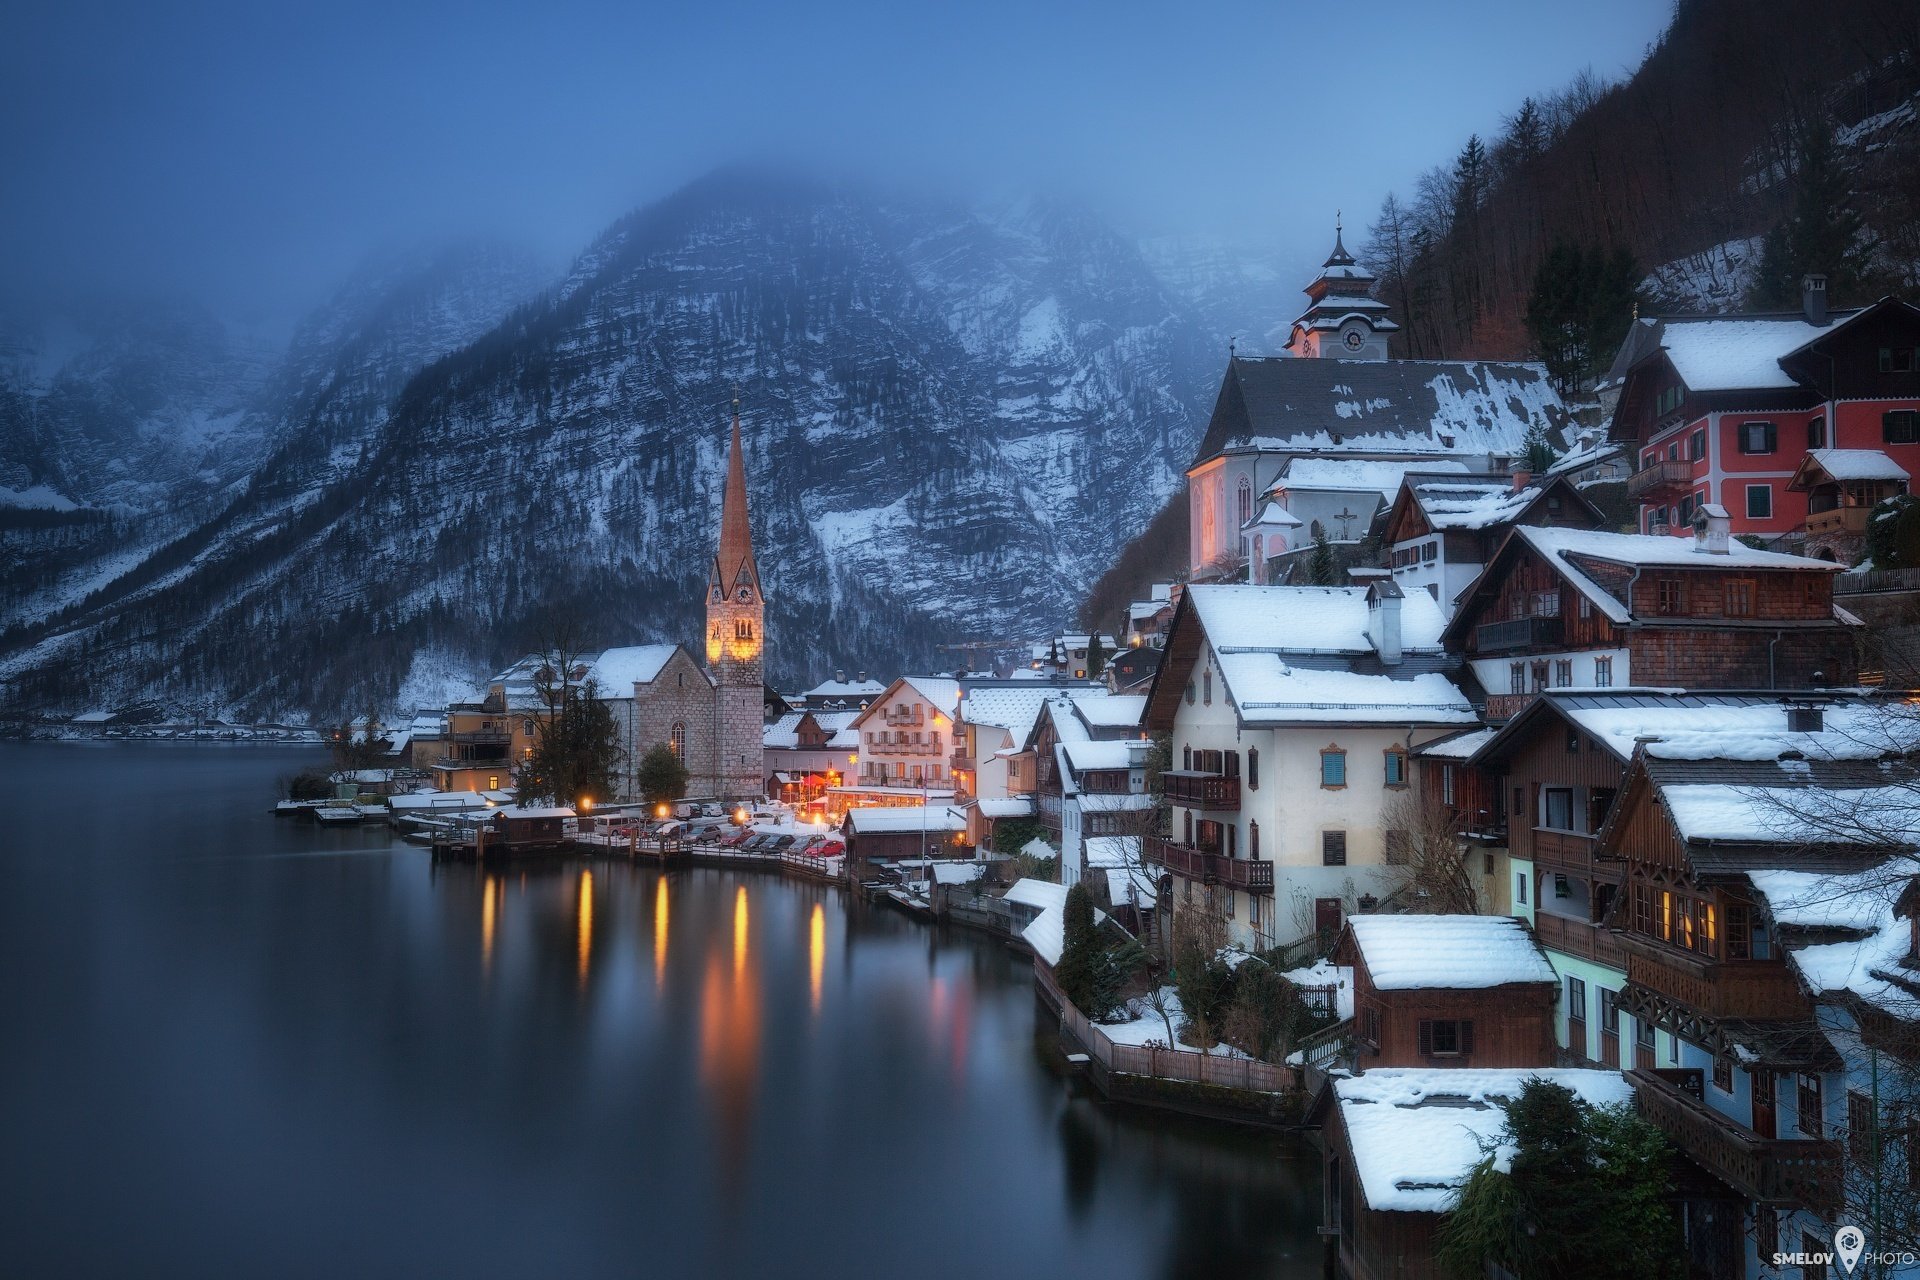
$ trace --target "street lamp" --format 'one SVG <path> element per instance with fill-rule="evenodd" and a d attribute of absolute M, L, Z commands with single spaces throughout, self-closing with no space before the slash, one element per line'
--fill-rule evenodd
<path fill-rule="evenodd" d="M 734 811 L 733 818 L 735 825 L 744 827 L 748 824 L 750 816 L 748 811 L 745 806 L 740 806 Z"/>
<path fill-rule="evenodd" d="M 656 818 L 661 819 L 667 818 L 669 814 L 669 806 L 664 802 L 656 803 L 655 812 Z"/>
<path fill-rule="evenodd" d="M 582 796 L 579 802 L 579 808 L 581 812 L 590 813 L 593 806 L 592 798 L 588 796 Z"/>

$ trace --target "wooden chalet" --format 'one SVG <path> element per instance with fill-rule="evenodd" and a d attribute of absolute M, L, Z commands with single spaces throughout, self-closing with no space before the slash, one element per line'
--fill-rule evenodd
<path fill-rule="evenodd" d="M 1554 1015 L 1558 978 L 1522 922 L 1508 915 L 1355 915 L 1347 923 L 1333 951 L 1334 964 L 1354 970 L 1354 1065 L 1363 1070 L 1381 1067 L 1521 1068 L 1550 1066 L 1555 1062 Z"/>
<path fill-rule="evenodd" d="M 1441 639 L 1450 651 L 1461 653 L 1486 696 L 1486 718 L 1507 720 L 1533 696 L 1551 689 L 1633 687 L 1786 689 L 1848 683 L 1855 677 L 1854 620 L 1833 605 L 1833 563 L 1753 549 L 1729 537 L 1724 511 L 1702 509 L 1693 541 L 1560 528 L 1516 527 L 1465 596 Z"/>
<path fill-rule="evenodd" d="M 1515 525 L 1558 526 L 1588 529 L 1605 528 L 1606 518 L 1565 475 L 1535 476 L 1524 470 L 1505 475 L 1407 473 L 1385 514 L 1382 537 L 1391 576 L 1404 592 L 1426 589 L 1450 616 L 1457 599 L 1486 565 Z"/>
<path fill-rule="evenodd" d="M 1618 803 L 1599 835 L 1595 854 L 1624 864 L 1625 882 L 1608 920 L 1626 954 L 1626 982 L 1619 1005 L 1641 1025 L 1663 1034 L 1639 1036 L 1630 1069 L 1641 1108 L 1716 1185 L 1689 1204 L 1690 1221 L 1718 1216 L 1722 1230 L 1696 1242 L 1694 1262 L 1713 1274 L 1739 1274 L 1743 1240 L 1799 1235 L 1802 1224 L 1829 1237 L 1839 1197 L 1846 1066 L 1816 1011 L 1816 998 L 1792 958 L 1791 918 L 1763 889 L 1785 878 L 1825 882 L 1829 900 L 1846 878 L 1879 866 L 1902 847 L 1898 835 L 1881 841 L 1807 820 L 1814 808 L 1862 814 L 1890 789 L 1910 788 L 1919 779 L 1911 765 L 1851 749 L 1771 755 L 1747 749 L 1729 758 L 1688 751 L 1663 756 L 1643 747 L 1627 772 Z"/>

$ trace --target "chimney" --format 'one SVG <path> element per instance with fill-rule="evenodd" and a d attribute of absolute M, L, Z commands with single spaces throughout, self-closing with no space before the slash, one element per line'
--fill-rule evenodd
<path fill-rule="evenodd" d="M 1529 469 L 1517 468 L 1512 473 L 1512 489 L 1517 492 L 1525 489 L 1531 482 L 1533 474 Z"/>
<path fill-rule="evenodd" d="M 864 670 L 859 670 L 856 675 L 856 682 L 862 684 L 867 683 L 869 679 L 868 672 Z"/>
<path fill-rule="evenodd" d="M 1825 327 L 1829 322 L 1827 304 L 1827 276 L 1820 274 L 1809 274 L 1803 277 L 1802 286 L 1804 315 L 1808 323 L 1817 327 Z"/>
<path fill-rule="evenodd" d="M 1718 504 L 1711 503 L 1703 505 L 1696 510 L 1692 520 L 1696 541 L 1695 549 L 1696 553 L 1724 555 L 1729 554 L 1730 531 L 1730 518 L 1726 509 Z"/>
<path fill-rule="evenodd" d="M 1789 732 L 1802 733 L 1816 733 L 1824 731 L 1824 710 L 1820 705 L 1789 705 L 1786 710 L 1787 728 Z"/>
<path fill-rule="evenodd" d="M 834 682 L 841 684 L 846 683 L 846 673 L 844 669 L 835 669 L 833 676 Z"/>
<path fill-rule="evenodd" d="M 1383 664 L 1396 666 L 1402 661 L 1401 608 L 1403 594 L 1398 586 L 1390 580 L 1377 580 L 1369 587 L 1369 632 L 1375 648 Z"/>

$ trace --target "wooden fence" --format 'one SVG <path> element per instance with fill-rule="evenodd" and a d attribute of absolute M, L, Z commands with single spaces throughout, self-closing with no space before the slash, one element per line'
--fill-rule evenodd
<path fill-rule="evenodd" d="M 1060 1010 L 1062 1027 L 1107 1072 L 1187 1082 L 1264 1093 L 1284 1092 L 1294 1086 L 1294 1076 L 1290 1068 L 1242 1057 L 1217 1056 L 1196 1051 L 1120 1044 L 1114 1042 L 1064 996 L 1045 964 L 1035 962 L 1036 979 Z"/>

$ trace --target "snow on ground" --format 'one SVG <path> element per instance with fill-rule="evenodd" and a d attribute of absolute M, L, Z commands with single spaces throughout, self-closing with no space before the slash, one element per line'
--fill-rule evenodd
<path fill-rule="evenodd" d="M 17 490 L 0 485 L 0 507 L 11 507 L 58 511 L 74 511 L 79 505 L 44 484 Z"/>
<path fill-rule="evenodd" d="M 482 695 L 480 676 L 474 666 L 442 650 L 423 647 L 414 654 L 407 676 L 403 679 L 395 699 L 396 706 L 403 710 L 422 708 L 443 708 L 451 704 L 474 701 Z"/>
<path fill-rule="evenodd" d="M 1641 292 L 1660 301 L 1663 306 L 1686 311 L 1718 313 L 1739 310 L 1751 285 L 1760 261 L 1763 236 L 1732 239 L 1656 267 L 1641 283 Z"/>
<path fill-rule="evenodd" d="M 1145 997 L 1136 997 L 1126 1002 L 1124 1020 L 1111 1024 L 1099 1024 L 1099 1030 L 1115 1043 L 1144 1047 L 1151 1042 L 1157 1046 L 1198 1053 L 1198 1049 L 1188 1044 L 1167 1044 L 1167 1023 L 1156 1010 L 1148 1007 Z M 1168 1007 L 1168 1015 L 1178 1035 L 1184 1015 L 1176 991 L 1167 986 L 1164 991 Z M 1245 1058 L 1250 1055 L 1223 1043 L 1208 1051 L 1211 1057 Z"/>

